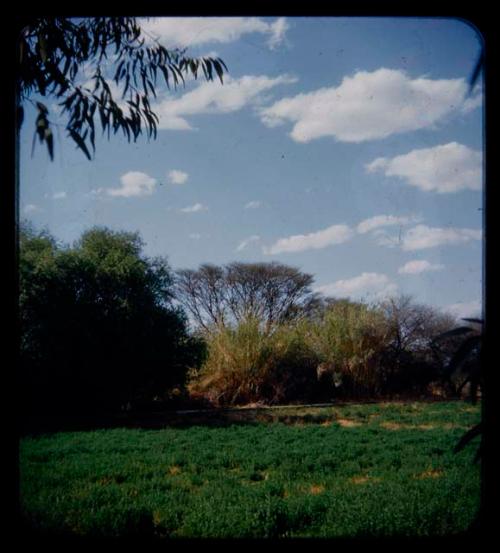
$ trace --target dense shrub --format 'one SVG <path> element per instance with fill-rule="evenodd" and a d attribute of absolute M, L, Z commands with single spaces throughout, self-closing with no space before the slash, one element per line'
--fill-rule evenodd
<path fill-rule="evenodd" d="M 233 325 L 215 325 L 205 334 L 207 342 L 207 358 L 202 368 L 191 372 L 189 391 L 193 397 L 203 398 L 216 405 L 228 405 L 252 402 L 281 403 L 289 401 L 331 400 L 335 397 L 354 398 L 427 393 L 431 384 L 442 388 L 441 369 L 446 358 L 443 351 L 437 352 L 431 349 L 430 342 L 433 332 L 440 328 L 445 328 L 449 321 L 431 309 L 417 306 L 403 298 L 396 305 L 405 309 L 389 311 L 386 306 L 369 305 L 345 300 L 330 301 L 312 316 L 274 325 L 270 330 L 265 321 L 257 318 L 249 318 Z"/>
<path fill-rule="evenodd" d="M 300 326 L 282 325 L 277 326 L 267 332 L 257 318 L 250 318 L 234 326 L 214 326 L 206 336 L 208 354 L 205 362 L 200 370 L 192 371 L 189 388 L 192 395 L 206 397 L 215 405 L 238 404 L 262 401 L 270 403 L 312 398 L 317 388 L 316 369 L 319 358 L 306 340 Z"/>
<path fill-rule="evenodd" d="M 386 322 L 381 312 L 375 308 L 359 303 L 342 300 L 330 304 L 324 312 L 319 320 L 310 323 L 307 335 L 308 342 L 322 362 L 320 369 L 322 373 L 335 379 L 342 394 L 349 396 L 373 395 L 379 392 L 380 359 L 383 351 L 387 344 L 387 333 Z"/>
<path fill-rule="evenodd" d="M 20 334 L 21 340 L 19 385 L 21 393 L 20 402 L 24 409 L 38 413 L 69 411 L 90 412 L 116 410 L 128 405 L 164 396 L 175 386 L 182 386 L 189 366 L 197 366 L 203 354 L 203 344 L 188 334 L 186 321 L 182 312 L 171 305 L 171 280 L 169 267 L 164 259 L 149 259 L 141 254 L 142 243 L 138 235 L 95 228 L 86 232 L 72 248 L 59 246 L 50 236 L 26 228 L 21 232 L 19 265 L 20 287 Z"/>

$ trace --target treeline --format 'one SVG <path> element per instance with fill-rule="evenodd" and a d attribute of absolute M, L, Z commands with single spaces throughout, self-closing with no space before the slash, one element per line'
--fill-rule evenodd
<path fill-rule="evenodd" d="M 199 269 L 173 271 L 164 258 L 145 257 L 138 233 L 116 232 L 103 227 L 87 230 L 73 246 L 61 245 L 48 233 L 23 225 L 20 232 L 19 257 L 19 317 L 20 339 L 19 406 L 31 413 L 91 412 L 95 413 L 197 402 L 218 406 L 256 402 L 275 403 L 330 400 L 334 398 L 387 397 L 436 393 L 456 395 L 462 383 L 446 378 L 444 368 L 457 346 L 453 337 L 438 344 L 432 338 L 456 326 L 453 318 L 402 295 L 375 305 L 324 297 L 312 292 L 313 276 L 279 263 L 233 263 L 223 266 L 204 264 Z"/>

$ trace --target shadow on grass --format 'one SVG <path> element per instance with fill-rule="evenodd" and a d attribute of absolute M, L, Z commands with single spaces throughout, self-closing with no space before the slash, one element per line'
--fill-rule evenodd
<path fill-rule="evenodd" d="M 380 403 L 384 404 L 387 400 L 369 401 L 345 401 L 326 404 L 294 405 L 271 407 L 232 408 L 150 411 L 91 415 L 87 414 L 28 414 L 20 417 L 18 427 L 20 436 L 65 431 L 89 431 L 101 429 L 124 428 L 152 430 L 167 428 L 188 428 L 193 426 L 224 427 L 235 425 L 255 426 L 260 424 L 279 423 L 292 425 L 322 424 L 327 425 L 336 422 L 343 426 L 342 422 L 350 422 L 341 418 L 335 409 L 351 405 L 373 404 Z M 401 400 L 388 400 L 397 403 L 407 403 L 411 401 L 419 401 L 425 403 L 436 403 L 442 400 L 414 398 Z M 314 412 L 315 409 L 325 407 L 332 409 L 328 412 Z M 358 425 L 365 421 L 351 423 Z"/>

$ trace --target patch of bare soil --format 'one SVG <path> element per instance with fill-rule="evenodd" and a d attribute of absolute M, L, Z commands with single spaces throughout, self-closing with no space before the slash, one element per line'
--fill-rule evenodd
<path fill-rule="evenodd" d="M 362 425 L 362 423 L 360 422 L 347 419 L 336 419 L 336 421 L 340 426 L 345 427 L 357 427 Z"/>
<path fill-rule="evenodd" d="M 418 479 L 437 478 L 442 477 L 443 473 L 444 472 L 440 469 L 429 469 L 413 477 Z"/>
<path fill-rule="evenodd" d="M 364 484 L 368 482 L 378 482 L 382 479 L 378 478 L 372 477 L 365 475 L 358 475 L 360 476 L 351 477 L 350 482 L 357 485 Z"/>
<path fill-rule="evenodd" d="M 382 427 L 389 430 L 399 430 L 403 428 L 403 425 L 398 423 L 390 422 L 384 422 L 380 423 L 381 428 Z"/>

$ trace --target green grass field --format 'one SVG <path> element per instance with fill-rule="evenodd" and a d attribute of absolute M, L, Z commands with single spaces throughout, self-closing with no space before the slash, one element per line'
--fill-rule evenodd
<path fill-rule="evenodd" d="M 112 429 L 87 432 L 64 432 L 23 438 L 20 443 L 20 497 L 23 520 L 36 531 L 93 536 L 153 535 L 160 537 L 200 537 L 209 538 L 409 536 L 448 535 L 466 530 L 479 507 L 480 467 L 472 463 L 478 439 L 457 455 L 451 451 L 463 432 L 480 420 L 480 407 L 461 402 L 411 403 L 390 403 L 324 408 L 268 410 L 263 418 L 252 415 L 224 427 L 204 425 L 165 428 L 160 430 Z"/>

